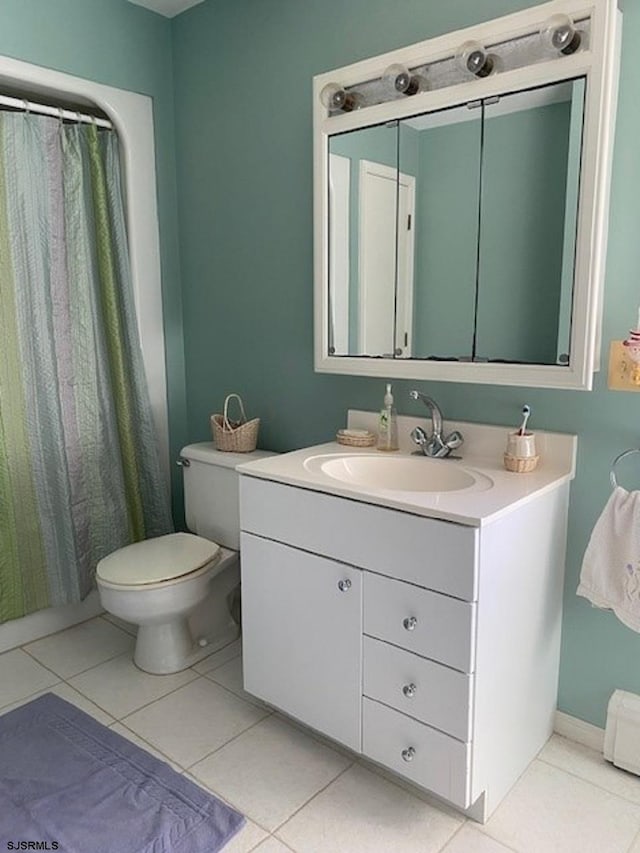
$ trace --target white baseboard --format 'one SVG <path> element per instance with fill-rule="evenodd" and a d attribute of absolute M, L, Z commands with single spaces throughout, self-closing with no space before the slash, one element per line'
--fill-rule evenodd
<path fill-rule="evenodd" d="M 84 601 L 74 604 L 41 610 L 21 618 L 0 624 L 0 653 L 34 641 L 43 637 L 92 618 L 104 612 L 101 606 L 97 590 L 93 590 Z"/>
<path fill-rule="evenodd" d="M 605 730 L 601 728 L 560 711 L 556 711 L 554 726 L 554 731 L 559 734 L 569 739 L 581 744 L 589 747 L 599 752 L 603 752 Z"/>

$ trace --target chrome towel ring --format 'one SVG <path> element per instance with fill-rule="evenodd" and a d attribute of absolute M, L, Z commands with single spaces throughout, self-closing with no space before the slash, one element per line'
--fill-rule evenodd
<path fill-rule="evenodd" d="M 616 467 L 619 462 L 624 458 L 631 454 L 640 453 L 640 448 L 631 448 L 624 451 L 617 456 L 616 457 L 611 465 L 610 478 L 611 485 L 614 489 L 618 487 L 618 483 L 616 477 Z"/>

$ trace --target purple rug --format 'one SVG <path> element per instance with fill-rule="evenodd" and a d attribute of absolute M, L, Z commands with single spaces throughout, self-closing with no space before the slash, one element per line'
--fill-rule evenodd
<path fill-rule="evenodd" d="M 33 849 L 58 850 L 65 853 L 217 853 L 245 823 L 244 817 L 160 761 L 67 702 L 50 693 L 0 717 L 0 849 Z M 38 847 L 27 848 L 18 842 L 42 842 Z"/>

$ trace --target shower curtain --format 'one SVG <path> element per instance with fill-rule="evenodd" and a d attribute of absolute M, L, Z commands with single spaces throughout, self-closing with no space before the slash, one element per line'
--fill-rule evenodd
<path fill-rule="evenodd" d="M 0 112 L 0 623 L 42 608 L 79 601 L 92 589 L 95 566 L 102 557 L 128 543 L 169 532 L 172 528 L 167 490 L 162 476 L 138 337 L 129 264 L 117 135 L 115 131 L 98 129 L 95 125 L 64 124 L 57 119 L 28 113 Z"/>

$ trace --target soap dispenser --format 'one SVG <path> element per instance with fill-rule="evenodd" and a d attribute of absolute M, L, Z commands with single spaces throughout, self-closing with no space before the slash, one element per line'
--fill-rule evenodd
<path fill-rule="evenodd" d="M 398 439 L 397 414 L 391 389 L 391 383 L 386 384 L 386 391 L 383 402 L 383 407 L 380 413 L 378 429 L 378 438 L 377 449 L 383 451 L 393 451 L 398 450 Z"/>

